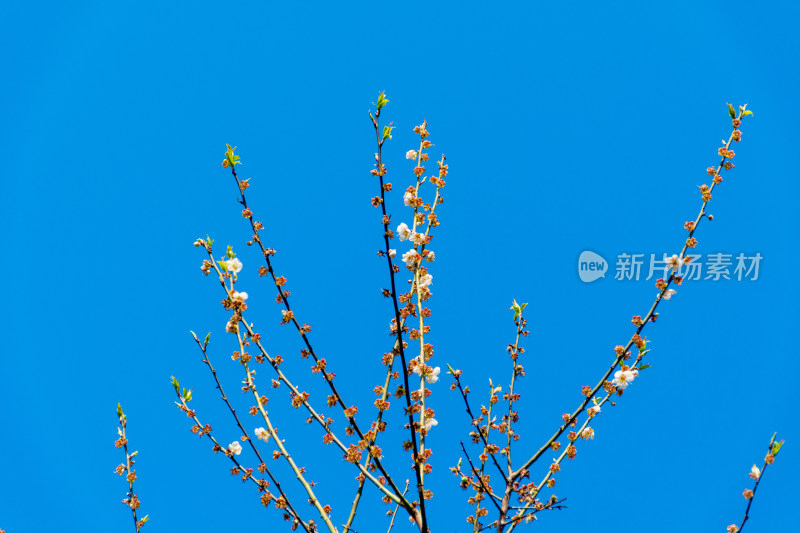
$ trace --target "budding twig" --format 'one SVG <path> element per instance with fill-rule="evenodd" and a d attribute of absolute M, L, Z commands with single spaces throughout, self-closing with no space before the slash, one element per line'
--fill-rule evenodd
<path fill-rule="evenodd" d="M 229 409 L 243 435 L 260 463 L 259 471 L 263 469 L 286 503 L 286 510 L 295 521 L 300 524 L 307 533 L 312 533 L 307 524 L 300 518 L 299 514 L 291 504 L 287 496 L 282 489 L 280 484 L 266 465 L 266 464 L 258 449 L 240 420 L 234 408 L 228 399 L 217 376 L 216 369 L 213 367 L 207 352 L 207 345 L 201 342 L 196 335 L 192 332 L 193 337 L 203 354 L 203 361 L 208 367 L 216 383 L 216 387 L 219 391 L 222 399 Z"/>
<path fill-rule="evenodd" d="M 754 464 L 749 477 L 756 479 L 753 488 L 744 491 L 744 496 L 748 501 L 742 521 L 738 527 L 734 524 L 728 526 L 728 533 L 737 533 L 742 531 L 749 518 L 749 512 L 761 480 L 768 466 L 773 463 L 784 442 L 783 440 L 776 443 L 775 440 L 776 435 L 773 435 L 768 446 L 767 453 L 763 464 L 760 470 Z"/>
<path fill-rule="evenodd" d="M 212 441 L 213 445 L 212 449 L 215 453 L 223 451 L 225 456 L 227 456 L 235 466 L 231 472 L 235 474 L 244 473 L 243 477 L 243 481 L 249 480 L 257 486 L 259 493 L 263 493 L 262 498 L 262 502 L 265 506 L 274 499 L 276 502 L 276 507 L 284 509 L 288 504 L 283 495 L 276 500 L 267 488 L 269 483 L 265 480 L 258 479 L 253 475 L 254 469 L 246 467 L 236 459 L 236 452 L 232 451 L 230 446 L 226 448 L 222 446 L 212 434 L 212 430 L 211 426 L 207 424 L 203 425 L 197 416 L 196 411 L 190 408 L 187 402 L 191 400 L 191 397 L 187 398 L 185 394 L 182 395 L 175 379 L 173 377 L 173 382 L 176 394 L 179 400 L 176 404 L 180 410 L 195 422 L 191 432 L 196 433 L 201 437 L 206 436 Z M 299 516 L 295 513 L 290 512 L 291 517 L 302 526 L 305 531 L 313 531 L 315 528 L 312 521 L 306 523 L 300 520 Z"/>
<path fill-rule="evenodd" d="M 677 269 L 673 269 L 667 281 L 662 283 L 660 290 L 653 304 L 634 334 L 603 376 L 570 417 L 537 452 L 532 455 L 525 463 L 510 476 L 512 480 L 516 479 L 535 462 L 539 459 L 562 434 L 573 420 L 584 411 L 590 400 L 603 386 L 608 378 L 622 361 L 630 348 L 636 343 L 648 322 L 654 317 L 656 309 L 669 291 L 669 287 L 678 276 L 676 276 Z M 689 235 L 679 254 L 679 258 L 683 259 L 687 248 L 697 246 L 693 236 L 701 220 L 706 214 L 705 210 L 711 198 L 710 194 L 716 185 L 721 182 L 720 173 L 723 167 L 730 169 L 726 164 L 727 159 L 733 156 L 730 146 L 737 136 L 737 128 L 743 117 L 751 113 L 742 107 L 738 116 L 734 118 L 734 130 L 726 144 L 718 150 L 722 158 L 713 175 L 712 184 L 703 195 L 703 202 L 696 218 L 689 231 Z"/>
<path fill-rule="evenodd" d="M 370 114 L 376 135 L 377 147 L 376 164 L 381 190 L 381 206 L 383 215 L 384 237 L 385 250 L 390 279 L 392 300 L 394 308 L 397 342 L 401 363 L 404 382 L 406 406 L 412 445 L 412 456 L 414 460 L 414 468 L 417 484 L 419 511 L 412 514 L 422 533 L 429 533 L 425 508 L 424 487 L 422 477 L 422 466 L 418 459 L 419 451 L 414 424 L 408 377 L 408 366 L 405 358 L 404 345 L 402 335 L 401 319 L 395 280 L 395 267 L 389 252 L 390 248 L 389 237 L 390 239 L 389 218 L 386 212 L 385 190 L 383 177 L 386 173 L 386 169 L 382 162 L 382 147 L 385 140 L 381 135 L 379 128 L 379 120 L 382 106 L 378 104 L 374 118 Z M 384 97 L 383 92 L 379 100 Z"/>
<path fill-rule="evenodd" d="M 319 423 L 335 444 L 347 455 L 348 449 L 330 428 L 330 424 L 313 408 L 307 399 L 307 395 L 298 390 L 296 386 L 290 381 L 280 368 L 278 363 L 266 350 L 260 340 L 260 336 L 246 320 L 243 313 L 238 313 L 235 327 L 237 331 L 242 324 L 248 337 L 258 348 L 260 353 L 269 363 L 278 375 L 279 381 L 287 385 L 294 398 L 298 398 L 300 402 L 307 410 L 314 420 Z M 394 502 L 402 502 L 403 507 L 412 510 L 413 506 L 402 495 L 401 491 L 395 485 L 391 477 L 384 474 L 391 490 L 389 489 L 356 461 L 354 463 L 365 476 L 380 490 Z M 208 262 L 214 269 L 218 276 L 219 281 L 230 301 L 234 301 L 233 290 L 226 285 L 226 277 L 213 257 L 213 252 L 210 244 L 206 242 L 204 246 L 209 258 Z M 375 462 L 377 467 L 383 472 L 385 472 L 381 463 L 376 457 Z"/>
<path fill-rule="evenodd" d="M 278 301 L 283 303 L 286 310 L 285 316 L 293 324 L 300 334 L 306 347 L 306 351 L 311 355 L 324 379 L 331 391 L 333 396 L 344 412 L 350 425 L 362 441 L 366 440 L 364 434 L 357 423 L 354 414 L 348 414 L 351 408 L 346 404 L 333 381 L 333 376 L 326 369 L 326 364 L 320 364 L 320 360 L 310 341 L 308 334 L 310 327 L 306 325 L 301 326 L 290 306 L 289 299 L 290 293 L 284 289 L 285 278 L 281 279 L 277 277 L 270 258 L 275 252 L 264 247 L 259 231 L 264 226 L 254 220 L 253 214 L 247 203 L 245 191 L 249 186 L 248 180 L 240 180 L 235 169 L 235 164 L 223 164 L 230 167 L 240 193 L 239 203 L 244 207 L 243 214 L 249 221 L 254 234 L 250 243 L 257 243 L 267 263 L 266 269 L 275 284 L 278 294 Z M 375 464 L 388 483 L 394 493 L 392 500 L 403 500 L 400 489 L 396 485 L 380 461 L 376 459 Z M 228 151 L 232 154 L 232 149 Z"/>
<path fill-rule="evenodd" d="M 140 501 L 134 491 L 134 482 L 137 476 L 133 466 L 135 462 L 133 458 L 139 453 L 137 452 L 129 453 L 128 448 L 128 440 L 126 435 L 127 421 L 127 417 L 124 413 L 120 404 L 118 404 L 117 413 L 120 424 L 118 431 L 119 438 L 115 443 L 116 448 L 122 448 L 125 454 L 126 460 L 125 464 L 117 467 L 117 473 L 121 475 L 125 473 L 129 488 L 126 497 L 122 502 L 131 509 L 136 532 L 138 533 L 144 524 L 149 520 L 149 516 L 145 516 L 140 521 L 137 516 L 137 510 L 140 506 Z"/>

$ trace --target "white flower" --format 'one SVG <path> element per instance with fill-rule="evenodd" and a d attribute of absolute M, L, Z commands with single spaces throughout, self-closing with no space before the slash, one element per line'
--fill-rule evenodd
<path fill-rule="evenodd" d="M 390 249 L 389 248 L 388 255 L 390 258 L 394 258 L 396 255 L 396 249 Z"/>
<path fill-rule="evenodd" d="M 409 192 L 406 192 L 403 197 L 405 207 L 406 206 L 411 206 L 411 203 L 414 198 L 413 194 Z"/>
<path fill-rule="evenodd" d="M 590 408 L 589 407 L 588 411 L 591 417 L 601 412 L 601 410 L 600 406 L 594 406 Z"/>
<path fill-rule="evenodd" d="M 408 239 L 411 235 L 411 231 L 405 223 L 402 223 L 397 227 L 396 232 L 400 241 L 404 241 Z"/>
<path fill-rule="evenodd" d="M 427 419 L 424 425 L 424 429 L 429 430 L 434 426 L 438 426 L 438 420 L 437 422 L 435 418 L 431 418 Z"/>
<path fill-rule="evenodd" d="M 417 152 L 414 150 L 409 150 L 406 154 L 406 159 L 412 160 L 417 158 Z"/>
<path fill-rule="evenodd" d="M 756 480 L 758 480 L 761 474 L 761 470 L 754 464 L 751 469 L 751 472 L 750 477 Z"/>
<path fill-rule="evenodd" d="M 435 259 L 435 255 L 433 251 L 432 250 L 428 250 L 427 252 L 426 259 L 427 262 L 433 262 Z"/>
<path fill-rule="evenodd" d="M 684 258 L 677 255 L 673 255 L 667 259 L 667 265 L 671 267 L 673 271 L 677 271 L 684 263 Z"/>
<path fill-rule="evenodd" d="M 593 439 L 595 434 L 593 429 L 592 428 L 587 426 L 580 434 L 580 438 L 581 437 L 585 440 Z"/>
<path fill-rule="evenodd" d="M 231 318 L 226 325 L 226 332 L 232 333 L 236 333 L 239 331 L 238 328 L 238 322 L 234 322 Z"/>
<path fill-rule="evenodd" d="M 632 371 L 628 370 L 624 371 L 620 370 L 615 372 L 614 379 L 612 382 L 612 384 L 621 389 L 625 389 L 636 377 Z"/>
<path fill-rule="evenodd" d="M 269 433 L 265 428 L 261 427 L 255 429 L 255 434 L 259 440 L 267 441 L 269 437 Z"/>
<path fill-rule="evenodd" d="M 233 291 L 232 294 L 232 298 L 235 299 L 239 299 L 244 300 L 248 299 L 248 294 L 245 292 L 241 292 Z"/>
<path fill-rule="evenodd" d="M 432 284 L 432 275 L 430 274 L 426 274 L 425 276 L 421 276 L 419 281 L 419 285 L 421 288 L 425 288 Z"/>
<path fill-rule="evenodd" d="M 411 266 L 419 260 L 419 254 L 415 250 L 411 249 L 402 255 L 402 259 L 406 264 L 407 266 Z"/>
<path fill-rule="evenodd" d="M 242 265 L 241 261 L 237 258 L 232 258 L 225 262 L 226 270 L 235 274 L 238 274 L 242 269 Z"/>
<path fill-rule="evenodd" d="M 420 245 L 425 244 L 427 241 L 427 237 L 424 233 L 413 232 L 410 236 L 410 238 L 415 244 Z"/>
<path fill-rule="evenodd" d="M 663 297 L 666 300 L 672 299 L 670 298 L 677 293 L 677 291 L 673 289 L 668 289 L 664 292 Z"/>
<path fill-rule="evenodd" d="M 242 451 L 242 447 L 238 441 L 234 441 L 228 445 L 228 451 L 229 451 L 235 455 L 239 455 Z"/>
<path fill-rule="evenodd" d="M 416 363 L 413 370 L 417 375 L 422 376 L 424 370 L 426 382 L 430 384 L 437 382 L 439 379 L 439 375 L 441 370 L 440 367 L 431 367 L 420 362 L 420 358 L 419 356 L 411 360 Z"/>
<path fill-rule="evenodd" d="M 440 368 L 441 367 L 436 367 L 428 371 L 427 375 L 425 377 L 427 383 L 431 384 L 436 382 L 439 380 Z"/>

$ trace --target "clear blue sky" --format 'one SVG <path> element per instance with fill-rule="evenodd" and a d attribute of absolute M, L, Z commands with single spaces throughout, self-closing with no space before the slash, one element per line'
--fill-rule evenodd
<path fill-rule="evenodd" d="M 121 400 L 129 416 L 131 445 L 140 452 L 138 489 L 151 533 L 232 531 L 246 525 L 265 531 L 281 519 L 259 507 L 253 490 L 228 474 L 229 464 L 189 433 L 187 420 L 174 408 L 170 375 L 194 388 L 198 412 L 227 443 L 238 436 L 187 331 L 213 331 L 212 352 L 230 394 L 244 410 L 250 403 L 238 395 L 239 368 L 230 361 L 219 288 L 198 270 L 203 256 L 191 243 L 205 233 L 240 250 L 252 314 L 273 352 L 284 356 L 313 393 L 318 376 L 303 375 L 298 336 L 281 326 L 271 287 L 257 276 L 258 256 L 243 245 L 249 236 L 229 174 L 220 167 L 226 141 L 239 147 L 242 177 L 252 178 L 251 204 L 295 296 L 294 307 L 350 397 L 370 412 L 391 310 L 377 290 L 386 284 L 376 212 L 368 203 L 377 188 L 369 173 L 375 140 L 365 111 L 381 89 L 392 100 L 384 115 L 398 127 L 385 152 L 396 192 L 413 177 L 403 154 L 416 145 L 410 128 L 427 118 L 436 150 L 446 153 L 451 169 L 435 245 L 432 332 L 436 364 L 459 366 L 477 391 L 490 375 L 504 385 L 509 371 L 504 349 L 513 339 L 510 300 L 529 302 L 530 329 L 518 458 L 537 447 L 580 398 L 580 386 L 595 382 L 631 333 L 630 316 L 646 312 L 656 292 L 652 281 L 581 283 L 575 270 L 579 253 L 591 249 L 612 262 L 618 253 L 675 253 L 684 238 L 683 222 L 696 216 L 706 166 L 716 163 L 719 141 L 730 134 L 725 102 L 748 103 L 756 116 L 745 121 L 734 168 L 714 195 L 710 210 L 717 219 L 699 230 L 700 253 L 762 254 L 758 281 L 687 283 L 662 309 L 661 319 L 648 332 L 651 368 L 594 425 L 597 435 L 560 474 L 555 492 L 567 498 L 568 510 L 545 515 L 530 530 L 615 532 L 720 531 L 742 515 L 748 471 L 775 430 L 789 442 L 760 489 L 747 530 L 776 531 L 796 522 L 798 418 L 794 395 L 800 373 L 797 356 L 798 174 L 797 167 L 798 15 L 795 3 L 708 2 L 634 3 L 424 3 L 402 6 L 377 3 L 173 3 L 137 2 L 17 2 L 4 4 L 0 38 L 4 51 L 0 140 L 5 149 L 0 213 L 7 261 L 0 352 L 0 527 L 10 533 L 131 531 L 123 480 L 116 476 L 115 405 Z M 465 532 L 466 498 L 446 469 L 457 462 L 469 422 L 445 378 L 431 396 L 440 424 L 433 432 L 432 521 L 434 532 Z M 284 436 L 342 522 L 355 474 L 342 468 L 338 451 L 318 452 L 319 430 L 298 425 L 276 394 L 273 408 Z M 360 533 L 386 530 L 382 505 L 371 504 L 356 527 Z M 390 207 L 398 222 L 405 215 L 397 192 Z"/>

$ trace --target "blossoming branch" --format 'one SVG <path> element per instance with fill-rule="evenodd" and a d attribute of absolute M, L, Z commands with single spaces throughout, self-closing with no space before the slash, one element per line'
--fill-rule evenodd
<path fill-rule="evenodd" d="M 138 450 L 130 454 L 128 450 L 127 427 L 127 417 L 124 413 L 120 403 L 117 407 L 117 415 L 120 425 L 118 429 L 118 438 L 115 442 L 116 448 L 122 448 L 125 454 L 125 463 L 117 465 L 116 473 L 120 475 L 125 475 L 129 489 L 126 496 L 121 502 L 131 509 L 135 528 L 137 533 L 149 519 L 148 514 L 141 519 L 137 518 L 137 511 L 140 507 L 141 503 L 138 497 L 134 492 L 134 481 L 138 478 L 133 467 L 135 463 L 134 457 L 138 456 Z"/>
<path fill-rule="evenodd" d="M 256 246 L 264 262 L 256 271 L 274 287 L 275 301 L 280 307 L 280 324 L 300 334 L 300 360 L 310 360 L 310 375 L 319 374 L 317 389 L 307 388 L 309 376 L 296 376 L 297 369 L 285 370 L 283 357 L 270 353 L 248 310 L 249 296 L 239 276 L 246 266 L 230 244 L 222 256 L 216 256 L 212 238 L 199 238 L 194 244 L 206 253 L 200 269 L 218 281 L 223 293 L 222 306 L 229 315 L 224 329 L 234 340 L 230 356 L 242 373 L 242 392 L 249 400 L 248 415 L 256 417 L 257 423 L 243 422 L 223 388 L 210 356 L 210 332 L 203 340 L 191 333 L 218 391 L 238 429 L 239 436 L 226 444 L 190 405 L 194 393 L 172 378 L 177 407 L 192 421 L 191 432 L 210 441 L 212 452 L 228 458 L 231 473 L 250 485 L 262 506 L 276 508 L 293 530 L 352 532 L 366 485 L 373 486 L 388 509 L 390 532 L 400 512 L 422 533 L 429 533 L 432 492 L 425 483 L 434 470 L 428 436 L 438 424 L 431 396 L 442 374 L 435 362 L 429 318 L 436 256 L 431 246 L 449 170 L 444 154 L 431 166 L 430 150 L 434 147 L 425 121 L 414 128 L 419 143 L 405 153 L 410 165 L 409 184 L 400 190 L 406 214 L 394 221 L 386 208 L 388 195 L 393 189 L 383 151 L 396 126 L 380 121 L 389 101 L 382 92 L 369 115 L 375 134 L 374 165 L 370 172 L 379 191 L 369 201 L 376 210 L 383 245 L 376 253 L 386 263 L 387 286 L 380 291 L 389 302 L 387 319 L 393 345 L 380 359 L 385 368 L 374 388 L 374 414 L 364 413 L 337 387 L 332 366 L 311 341 L 312 326 L 302 321 L 290 303 L 289 279 L 276 269 L 276 250 L 266 245 L 262 237 L 263 223 L 257 220 L 246 194 L 251 184 L 236 172 L 242 162 L 234 147 L 228 145 L 222 165 L 230 171 L 238 190 L 241 213 L 251 233 L 247 246 Z M 516 406 L 521 397 L 520 380 L 525 377 L 522 340 L 529 335 L 524 305 L 513 301 L 514 336 L 506 349 L 511 362 L 507 385 L 489 379 L 486 404 L 474 407 L 461 371 L 446 365 L 467 412 L 471 428 L 468 435 L 475 452 L 462 441 L 463 460 L 449 470 L 458 477 L 461 489 L 469 489 L 468 505 L 473 509 L 465 519 L 474 533 L 488 529 L 509 533 L 521 524 L 536 520 L 541 512 L 565 509 L 565 498 L 541 493 L 554 485 L 566 459 L 575 460 L 579 446 L 595 437 L 596 417 L 619 399 L 650 365 L 642 363 L 649 350 L 649 341 L 642 335 L 646 325 L 657 320 L 659 305 L 673 297 L 683 280 L 678 274 L 680 267 L 691 260 L 686 251 L 699 245 L 695 235 L 701 220 L 714 218 L 705 211 L 716 186 L 722 183 L 721 172 L 733 169 L 731 144 L 741 141 L 741 121 L 752 112 L 741 106 L 738 111 L 728 105 L 734 131 L 717 151 L 720 163 L 707 169 L 712 184 L 699 187 L 702 203 L 697 217 L 683 225 L 688 234 L 679 251 L 668 259 L 669 276 L 656 282 L 657 293 L 649 312 L 631 318 L 635 330 L 626 344 L 615 346 L 613 361 L 594 386 L 584 385 L 577 408 L 563 414 L 554 434 L 522 462 L 512 460 L 512 450 L 520 440 L 520 416 Z M 273 417 L 267 409 L 267 388 L 286 396 L 277 403 L 319 428 L 323 447 L 335 448 L 356 475 L 352 501 L 343 511 L 335 510 L 294 455 L 292 434 L 279 436 Z M 117 471 L 127 475 L 130 490 L 125 502 L 132 509 L 137 531 L 147 519 L 137 520 L 138 499 L 133 492 L 133 454 L 127 454 L 126 423 L 120 407 L 120 447 L 125 447 L 126 461 Z M 764 467 L 753 469 L 755 488 L 744 492 L 749 504 L 743 521 L 736 531 L 743 527 L 762 474 L 782 446 L 773 440 Z M 268 459 L 290 470 L 296 482 L 295 492 L 286 488 Z M 401 442 L 385 443 L 380 438 L 390 424 L 406 433 Z M 271 368 L 271 381 L 256 380 L 256 368 L 261 365 Z M 399 482 L 398 463 L 412 469 L 414 479 Z M 336 417 L 347 421 L 343 429 L 334 424 Z M 546 455 L 552 455 L 546 465 L 537 464 Z M 392 409 L 393 395 L 402 408 Z M 404 271 L 408 290 L 401 289 Z M 324 390 L 322 401 L 314 391 Z M 541 478 L 531 479 L 537 470 Z M 304 499 L 309 508 L 299 506 Z"/>

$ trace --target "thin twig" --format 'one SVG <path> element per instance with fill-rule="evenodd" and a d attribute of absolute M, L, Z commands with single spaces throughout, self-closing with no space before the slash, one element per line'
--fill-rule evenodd
<path fill-rule="evenodd" d="M 219 391 L 222 399 L 228 407 L 237 424 L 243 435 L 258 459 L 261 466 L 286 503 L 287 507 L 287 512 L 300 523 L 307 533 L 312 533 L 306 523 L 300 519 L 299 514 L 291 504 L 288 497 L 282 489 L 280 484 L 269 469 L 254 442 L 241 422 L 234 408 L 228 399 L 217 376 L 216 369 L 213 367 L 207 352 L 207 346 L 198 339 L 194 332 L 191 332 L 193 337 L 203 354 L 203 361 L 208 367 L 216 383 L 216 387 Z"/>
<path fill-rule="evenodd" d="M 414 460 L 414 469 L 416 478 L 419 503 L 419 516 L 414 516 L 422 533 L 428 533 L 427 520 L 425 510 L 424 489 L 422 477 L 422 466 L 419 460 L 419 451 L 414 424 L 408 377 L 408 366 L 406 360 L 402 335 L 401 318 L 398 301 L 395 278 L 395 269 L 392 258 L 389 254 L 390 247 L 389 238 L 390 233 L 388 216 L 386 212 L 385 192 L 383 177 L 385 173 L 385 168 L 382 162 L 382 148 L 384 141 L 381 137 L 379 126 L 379 120 L 381 109 L 379 106 L 373 119 L 370 114 L 376 135 L 377 147 L 376 164 L 381 190 L 381 205 L 383 217 L 385 251 L 391 286 L 391 297 L 394 309 L 396 329 L 397 345 L 400 356 L 404 383 L 406 406 L 412 445 L 412 456 Z"/>
<path fill-rule="evenodd" d="M 777 450 L 774 448 L 775 444 L 775 436 L 774 434 L 768 446 L 767 454 L 765 458 L 763 466 L 755 477 L 756 480 L 749 498 L 741 524 L 736 531 L 740 533 L 749 519 L 749 512 L 759 485 L 767 468 L 774 460 L 783 442 L 782 440 L 777 446 Z"/>
<path fill-rule="evenodd" d="M 237 472 L 244 472 L 243 481 L 249 480 L 257 486 L 259 493 L 265 493 L 270 499 L 274 498 L 267 489 L 267 484 L 266 480 L 260 480 L 255 478 L 252 474 L 254 469 L 244 467 L 228 449 L 220 445 L 216 438 L 211 433 L 211 426 L 207 425 L 203 425 L 197 416 L 195 410 L 191 409 L 187 404 L 187 400 L 181 395 L 176 386 L 176 394 L 179 400 L 176 404 L 180 410 L 187 414 L 195 423 L 193 431 L 199 434 L 201 438 L 205 435 L 212 441 L 214 452 L 222 451 L 234 464 Z M 314 530 L 310 525 L 300 520 L 295 513 L 292 518 L 302 525 L 303 529 L 306 531 Z"/>
<path fill-rule="evenodd" d="M 634 334 L 603 376 L 570 417 L 537 452 L 532 455 L 525 463 L 509 477 L 513 480 L 519 478 L 532 464 L 538 460 L 541 456 L 563 433 L 576 417 L 582 413 L 590 400 L 604 384 L 607 379 L 622 361 L 625 355 L 635 342 L 635 340 L 641 333 L 654 316 L 655 312 L 663 297 L 676 277 L 676 272 L 674 268 L 669 277 L 655 299 L 653 304 Z M 705 209 L 710 199 L 710 194 L 716 185 L 716 180 L 727 160 L 727 156 L 723 155 L 714 175 L 711 185 L 708 190 L 709 198 L 704 200 L 692 227 L 689 231 L 687 239 L 678 256 L 683 259 L 702 218 L 706 216 Z M 733 132 L 724 146 L 724 152 L 727 153 L 734 138 Z M 744 116 L 741 109 L 737 120 L 742 120 Z"/>

